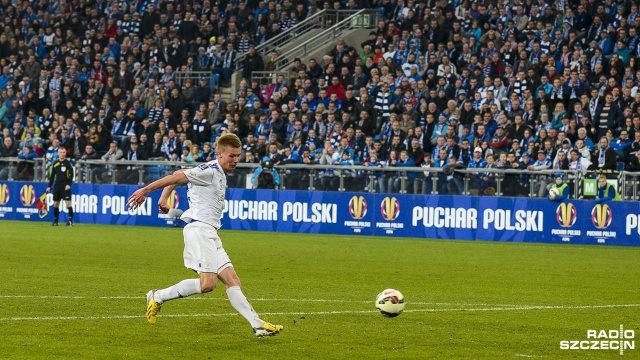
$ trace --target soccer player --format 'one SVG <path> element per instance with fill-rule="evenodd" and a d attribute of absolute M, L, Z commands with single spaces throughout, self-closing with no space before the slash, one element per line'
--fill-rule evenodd
<path fill-rule="evenodd" d="M 51 226 L 58 226 L 60 201 L 64 200 L 67 208 L 69 217 L 66 226 L 73 226 L 73 210 L 71 198 L 71 187 L 75 174 L 75 170 L 69 159 L 66 159 L 66 149 L 61 147 L 57 150 L 58 158 L 53 164 L 50 170 L 49 182 L 46 190 L 47 194 L 51 191 L 51 187 L 55 179 L 55 185 L 53 194 L 54 206 L 54 220 Z"/>
<path fill-rule="evenodd" d="M 157 314 L 165 301 L 197 294 L 210 292 L 216 288 L 218 278 L 225 284 L 228 297 L 232 305 L 251 325 L 257 337 L 272 336 L 283 330 L 283 326 L 271 324 L 260 319 L 242 292 L 240 286 L 240 281 L 217 233 L 221 225 L 220 221 L 223 212 L 226 186 L 226 173 L 235 169 L 240 157 L 242 144 L 239 138 L 234 134 L 228 133 L 219 137 L 216 146 L 218 158 L 191 169 L 179 170 L 136 191 L 128 200 L 129 206 L 134 209 L 142 204 L 149 193 L 158 189 L 164 189 L 158 203 L 161 214 L 169 211 L 167 200 L 169 195 L 177 185 L 188 184 L 189 209 L 180 218 L 187 223 L 183 231 L 185 245 L 184 254 L 184 265 L 200 274 L 199 279 L 187 279 L 167 288 L 159 290 L 152 290 L 147 293 L 147 309 L 146 316 L 150 324 L 155 324 Z"/>

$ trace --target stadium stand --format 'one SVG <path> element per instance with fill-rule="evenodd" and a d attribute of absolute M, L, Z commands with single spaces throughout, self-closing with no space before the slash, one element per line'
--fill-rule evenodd
<path fill-rule="evenodd" d="M 57 147 L 64 147 L 74 160 L 104 159 L 106 163 L 86 177 L 96 181 L 137 182 L 134 165 L 126 165 L 117 176 L 111 161 L 201 162 L 215 159 L 214 144 L 220 133 L 237 133 L 244 142 L 243 160 L 259 164 L 266 155 L 273 166 L 289 165 L 283 183 L 295 187 L 308 180 L 310 172 L 292 165 L 334 165 L 349 169 L 328 168 L 315 174 L 318 188 L 328 190 L 393 191 L 544 196 L 554 170 L 570 173 L 569 180 L 599 171 L 617 179 L 625 177 L 624 164 L 636 162 L 640 143 L 640 60 L 640 13 L 636 2 L 615 1 L 597 2 L 583 0 L 486 2 L 433 0 L 357 1 L 214 1 L 174 2 L 93 0 L 85 1 L 4 2 L 0 10 L 0 118 L 1 158 L 39 159 L 34 164 L 47 164 L 55 159 Z M 34 167 L 22 165 L 11 178 L 28 180 L 36 177 Z M 156 164 L 144 176 L 157 179 L 167 167 Z M 0 179 L 8 179 L 9 162 L 0 162 Z M 422 167 L 426 173 L 405 171 L 401 168 Z M 517 169 L 517 173 L 498 170 Z"/>

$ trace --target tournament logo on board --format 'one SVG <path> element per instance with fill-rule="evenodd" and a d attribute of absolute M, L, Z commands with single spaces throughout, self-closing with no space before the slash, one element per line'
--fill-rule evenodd
<path fill-rule="evenodd" d="M 36 192 L 33 186 L 34 185 L 25 185 L 21 188 L 20 195 L 20 200 L 23 205 L 27 207 L 31 206 L 35 203 L 36 197 Z"/>
<path fill-rule="evenodd" d="M 5 184 L 0 184 L 0 206 L 4 206 L 5 205 L 9 202 L 10 198 L 10 192 L 8 186 Z"/>
<path fill-rule="evenodd" d="M 398 217 L 400 213 L 400 204 L 399 200 L 395 197 L 385 197 L 382 201 L 380 205 L 380 212 L 383 220 L 386 220 L 383 222 L 376 222 L 376 228 L 384 229 L 386 234 L 393 234 L 395 230 L 402 229 L 404 228 L 404 222 L 394 222 Z"/>
<path fill-rule="evenodd" d="M 179 205 L 179 196 L 174 189 L 169 196 L 167 201 L 169 209 L 170 208 L 172 208 L 177 209 Z"/>
<path fill-rule="evenodd" d="M 362 196 L 354 196 L 350 199 L 348 207 L 349 213 L 352 218 L 356 220 L 360 220 L 364 218 L 367 214 L 368 206 L 366 199 Z"/>
<path fill-rule="evenodd" d="M 365 218 L 368 212 L 368 204 L 364 196 L 354 196 L 350 198 L 348 205 L 348 210 L 350 217 L 351 215 L 352 220 L 344 220 L 344 226 L 352 228 L 354 233 L 361 233 L 363 229 L 371 227 L 371 221 L 366 221 Z"/>
<path fill-rule="evenodd" d="M 400 204 L 396 197 L 386 197 L 382 200 L 381 205 L 381 214 L 384 220 L 389 221 L 393 221 L 397 219 L 399 215 L 400 211 Z"/>
<path fill-rule="evenodd" d="M 0 184 L 0 218 L 4 218 L 5 214 L 13 212 L 13 207 L 9 206 L 10 196 L 10 191 L 8 185 L 4 184 Z"/>
<path fill-rule="evenodd" d="M 559 225 L 564 228 L 570 228 L 576 223 L 577 217 L 577 211 L 575 206 L 571 203 L 561 203 L 556 210 L 556 219 Z"/>
<path fill-rule="evenodd" d="M 596 204 L 593 209 L 591 215 L 592 222 L 594 226 L 598 229 L 604 229 L 608 228 L 611 224 L 613 215 L 612 209 L 606 204 Z"/>

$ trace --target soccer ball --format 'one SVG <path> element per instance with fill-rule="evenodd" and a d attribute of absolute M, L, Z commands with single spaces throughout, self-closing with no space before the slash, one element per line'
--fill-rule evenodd
<path fill-rule="evenodd" d="M 549 193 L 549 194 L 554 196 L 558 196 L 560 192 L 559 191 L 557 188 L 550 188 Z"/>
<path fill-rule="evenodd" d="M 376 302 L 376 307 L 383 316 L 390 317 L 395 317 L 399 315 L 404 309 L 405 305 L 405 301 L 404 297 L 400 291 L 393 289 L 387 289 L 377 295 Z"/>

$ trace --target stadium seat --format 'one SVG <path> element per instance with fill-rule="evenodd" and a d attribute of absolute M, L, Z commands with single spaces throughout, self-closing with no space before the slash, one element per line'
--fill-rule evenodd
<path fill-rule="evenodd" d="M 155 181 L 165 176 L 166 172 L 166 167 L 161 165 L 155 165 L 147 167 L 147 174 L 149 178 L 149 181 Z"/>
<path fill-rule="evenodd" d="M 213 77 L 213 83 L 211 84 L 210 85 L 212 89 L 218 89 L 218 85 L 220 80 L 220 75 L 218 74 L 214 74 Z"/>

